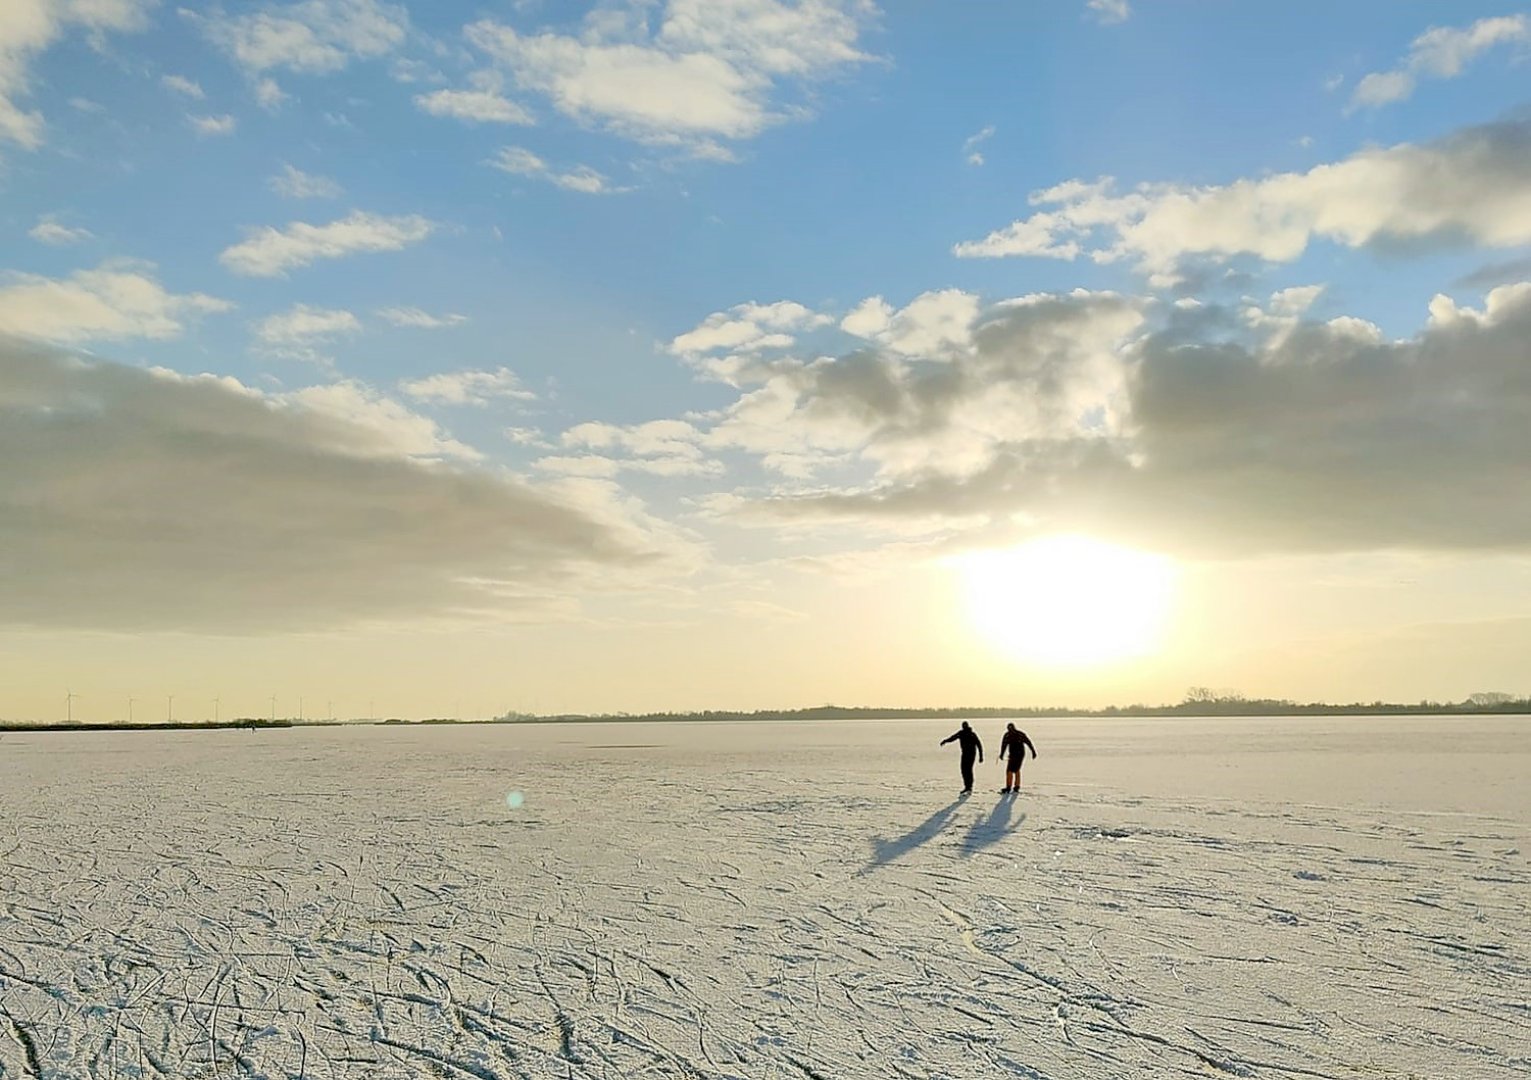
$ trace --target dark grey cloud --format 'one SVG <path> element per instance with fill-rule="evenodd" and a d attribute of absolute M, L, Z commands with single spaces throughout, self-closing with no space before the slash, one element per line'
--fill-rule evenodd
<path fill-rule="evenodd" d="M 724 413 L 708 437 L 712 445 L 791 455 L 859 449 L 873 457 L 918 455 L 932 438 L 949 438 L 969 456 L 983 446 L 1041 429 L 1072 427 L 1082 406 L 1097 403 L 1122 376 L 1114 349 L 1142 324 L 1141 302 L 1115 294 L 1080 292 L 1064 295 L 1037 295 L 994 305 L 976 316 L 970 324 L 945 326 L 941 340 L 926 334 L 929 354 L 913 353 L 906 344 L 861 349 L 841 356 L 804 360 L 785 358 L 758 364 L 746 374 L 761 386 L 746 393 Z"/>
<path fill-rule="evenodd" d="M 1083 529 L 1186 553 L 1250 554 L 1280 551 L 1485 548 L 1531 550 L 1531 375 L 1531 284 L 1496 289 L 1481 312 L 1436 299 L 1429 324 L 1411 340 L 1391 341 L 1360 320 L 1296 321 L 1239 334 L 1234 320 L 1212 311 L 1177 319 L 1121 350 L 1126 395 L 1119 425 L 1099 432 L 1030 432 L 994 442 L 977 466 L 929 455 L 910 468 L 858 489 L 781 493 L 753 507 L 776 518 L 898 522 L 1000 520 L 1018 514 L 1041 530 Z M 1017 364 L 1046 367 L 1045 358 L 1028 342 Z M 1003 396 L 1003 384 L 990 380 L 986 392 Z M 1047 397 L 1047 384 L 1031 381 L 1033 392 Z M 932 432 L 933 448 L 947 436 Z"/>
<path fill-rule="evenodd" d="M 395 403 L 338 387 L 313 395 L 268 396 L 224 377 L 190 376 L 93 361 L 39 346 L 0 338 L 0 591 L 0 624 L 117 629 L 265 630 L 318 628 L 403 616 L 504 613 L 597 566 L 631 567 L 662 557 L 663 542 L 607 505 L 436 456 L 465 450 Z"/>
<path fill-rule="evenodd" d="M 1489 263 L 1474 271 L 1459 278 L 1455 284 L 1460 287 L 1469 288 L 1488 288 L 1507 283 L 1531 279 L 1531 257 Z"/>

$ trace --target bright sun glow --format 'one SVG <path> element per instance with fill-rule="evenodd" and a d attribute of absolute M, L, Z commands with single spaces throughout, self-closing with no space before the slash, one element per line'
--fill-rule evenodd
<path fill-rule="evenodd" d="M 971 619 L 979 632 L 999 649 L 1018 658 L 1051 666 L 1081 667 L 1099 665 L 1152 651 L 1160 641 L 1175 591 L 1175 566 L 1169 559 L 1075 535 L 1059 535 L 1035 540 L 1010 549 L 972 553 L 959 559 Z"/>

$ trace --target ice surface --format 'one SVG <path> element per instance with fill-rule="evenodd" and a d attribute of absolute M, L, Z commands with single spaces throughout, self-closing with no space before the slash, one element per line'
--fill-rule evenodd
<path fill-rule="evenodd" d="M 956 723 L 577 725 L 9 735 L 0 741 L 0 1069 L 4 1077 L 1005 1077 L 1523 1077 L 1531 1073 L 1531 869 L 1525 855 L 1531 812 L 1531 720 L 1433 718 L 1024 722 L 1043 756 L 1026 765 L 1020 798 L 1000 799 L 1001 768 L 991 756 L 972 798 L 959 802 L 955 748 L 935 746 Z M 992 755 L 1003 724 L 976 722 Z"/>

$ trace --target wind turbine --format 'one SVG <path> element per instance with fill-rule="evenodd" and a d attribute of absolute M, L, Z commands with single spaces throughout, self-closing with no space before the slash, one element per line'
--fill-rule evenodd
<path fill-rule="evenodd" d="M 73 721 L 72 714 L 72 703 L 79 695 L 74 694 L 71 690 L 66 689 L 66 709 L 67 723 L 72 725 Z"/>
<path fill-rule="evenodd" d="M 136 699 L 130 696 L 128 700 L 128 721 L 130 725 L 133 723 L 133 706 L 136 700 Z"/>
<path fill-rule="evenodd" d="M 215 725 L 221 721 L 220 710 L 220 706 L 221 698 L 215 697 L 213 700 L 215 717 L 214 718 Z"/>
<path fill-rule="evenodd" d="M 167 695 L 167 723 L 173 723 L 173 709 L 174 695 Z"/>

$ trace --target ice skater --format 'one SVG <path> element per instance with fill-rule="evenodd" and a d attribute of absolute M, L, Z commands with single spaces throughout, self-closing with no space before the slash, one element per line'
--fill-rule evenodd
<path fill-rule="evenodd" d="M 973 770 L 975 754 L 979 764 L 983 763 L 983 751 L 981 739 L 965 720 L 959 730 L 939 743 L 943 746 L 954 741 L 959 741 L 961 752 L 961 772 L 964 786 L 962 794 L 971 794 L 974 780 Z"/>
<path fill-rule="evenodd" d="M 1001 742 L 1000 753 L 1006 767 L 1005 786 L 1000 793 L 1005 794 L 1018 793 L 1020 773 L 1025 757 L 1025 752 L 1028 747 L 1034 760 L 1036 756 L 1036 750 L 1026 734 L 1015 727 L 1014 723 L 1009 723 Z"/>

